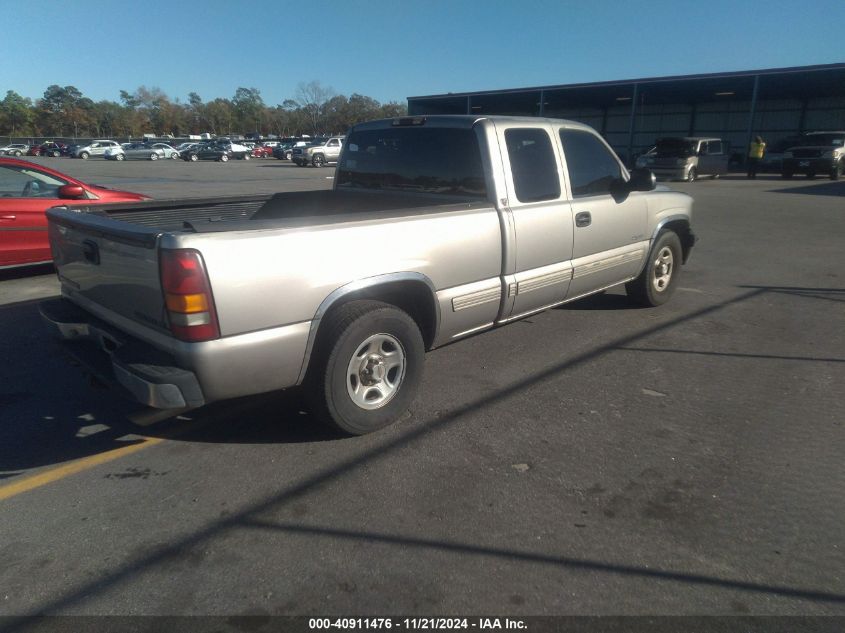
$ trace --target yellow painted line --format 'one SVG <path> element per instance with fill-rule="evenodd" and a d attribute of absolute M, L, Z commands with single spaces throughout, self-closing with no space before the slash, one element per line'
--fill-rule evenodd
<path fill-rule="evenodd" d="M 0 501 L 46 485 L 66 477 L 145 449 L 165 441 L 166 438 L 145 438 L 141 441 L 130 445 L 100 453 L 73 461 L 68 463 L 13 482 L 4 486 L 0 486 Z"/>

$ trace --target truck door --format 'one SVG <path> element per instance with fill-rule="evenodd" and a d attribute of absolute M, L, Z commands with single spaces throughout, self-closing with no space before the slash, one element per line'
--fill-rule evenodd
<path fill-rule="evenodd" d="M 508 194 L 507 205 L 514 231 L 515 253 L 513 270 L 505 270 L 507 299 L 500 322 L 564 301 L 570 283 L 572 268 L 573 228 L 571 207 L 562 187 L 560 155 L 550 125 L 543 123 L 504 123 L 496 122 L 496 133 L 502 156 L 506 189 Z"/>
<path fill-rule="evenodd" d="M 574 217 L 573 276 L 567 298 L 571 299 L 630 279 L 638 273 L 646 256 L 649 243 L 647 232 L 647 196 L 642 192 L 628 192 L 624 195 L 610 189 L 612 183 L 619 184 L 624 174 L 624 169 L 615 154 L 599 136 L 582 128 L 558 127 L 558 135 L 562 148 L 568 177 L 567 182 L 572 198 L 572 212 Z"/>

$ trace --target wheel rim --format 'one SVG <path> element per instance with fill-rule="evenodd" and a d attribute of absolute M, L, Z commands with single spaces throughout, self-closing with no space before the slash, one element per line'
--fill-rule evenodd
<path fill-rule="evenodd" d="M 696 172 L 695 168 L 690 168 L 689 173 L 688 171 L 688 176 L 687 181 L 692 182 L 696 180 Z"/>
<path fill-rule="evenodd" d="M 356 406 L 366 410 L 373 410 L 385 406 L 399 391 L 404 378 L 407 364 L 404 350 L 399 340 L 391 335 L 382 333 L 370 336 L 358 346 L 347 367 L 346 382 L 348 395 Z"/>
<path fill-rule="evenodd" d="M 323 162 L 324 162 L 322 157 L 318 156 L 315 156 L 313 160 L 313 164 L 318 167 L 322 166 Z"/>
<path fill-rule="evenodd" d="M 669 285 L 673 274 L 674 262 L 674 256 L 672 250 L 668 246 L 664 246 L 657 254 L 653 266 L 652 284 L 655 292 L 664 292 Z"/>

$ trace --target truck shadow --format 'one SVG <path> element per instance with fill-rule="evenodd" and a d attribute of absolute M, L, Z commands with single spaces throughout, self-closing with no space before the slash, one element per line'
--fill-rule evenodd
<path fill-rule="evenodd" d="M 25 474 L 29 470 L 63 463 L 135 444 L 152 437 L 190 442 L 291 444 L 337 439 L 330 432 L 312 421 L 297 392 L 282 392 L 261 397 L 212 404 L 145 427 L 132 421 L 147 418 L 152 409 L 140 410 L 139 405 L 123 398 L 118 391 L 96 387 L 43 327 L 37 307 L 39 300 L 0 306 L 0 326 L 16 335 L 7 339 L 0 373 L 0 481 Z"/>

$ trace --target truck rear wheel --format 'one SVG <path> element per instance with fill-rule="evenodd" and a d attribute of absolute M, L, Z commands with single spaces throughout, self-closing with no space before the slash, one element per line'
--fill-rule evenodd
<path fill-rule="evenodd" d="M 350 302 L 331 312 L 322 326 L 306 385 L 308 398 L 315 417 L 347 434 L 361 435 L 378 430 L 396 421 L 410 406 L 421 382 L 425 349 L 421 333 L 416 323 L 407 313 L 387 303 L 366 300 Z"/>
<path fill-rule="evenodd" d="M 674 292 L 677 285 L 682 259 L 682 250 L 680 240 L 677 234 L 672 231 L 666 231 L 659 234 L 650 253 L 645 267 L 640 275 L 634 280 L 626 284 L 626 291 L 630 299 L 641 306 L 653 307 L 666 303 Z"/>

